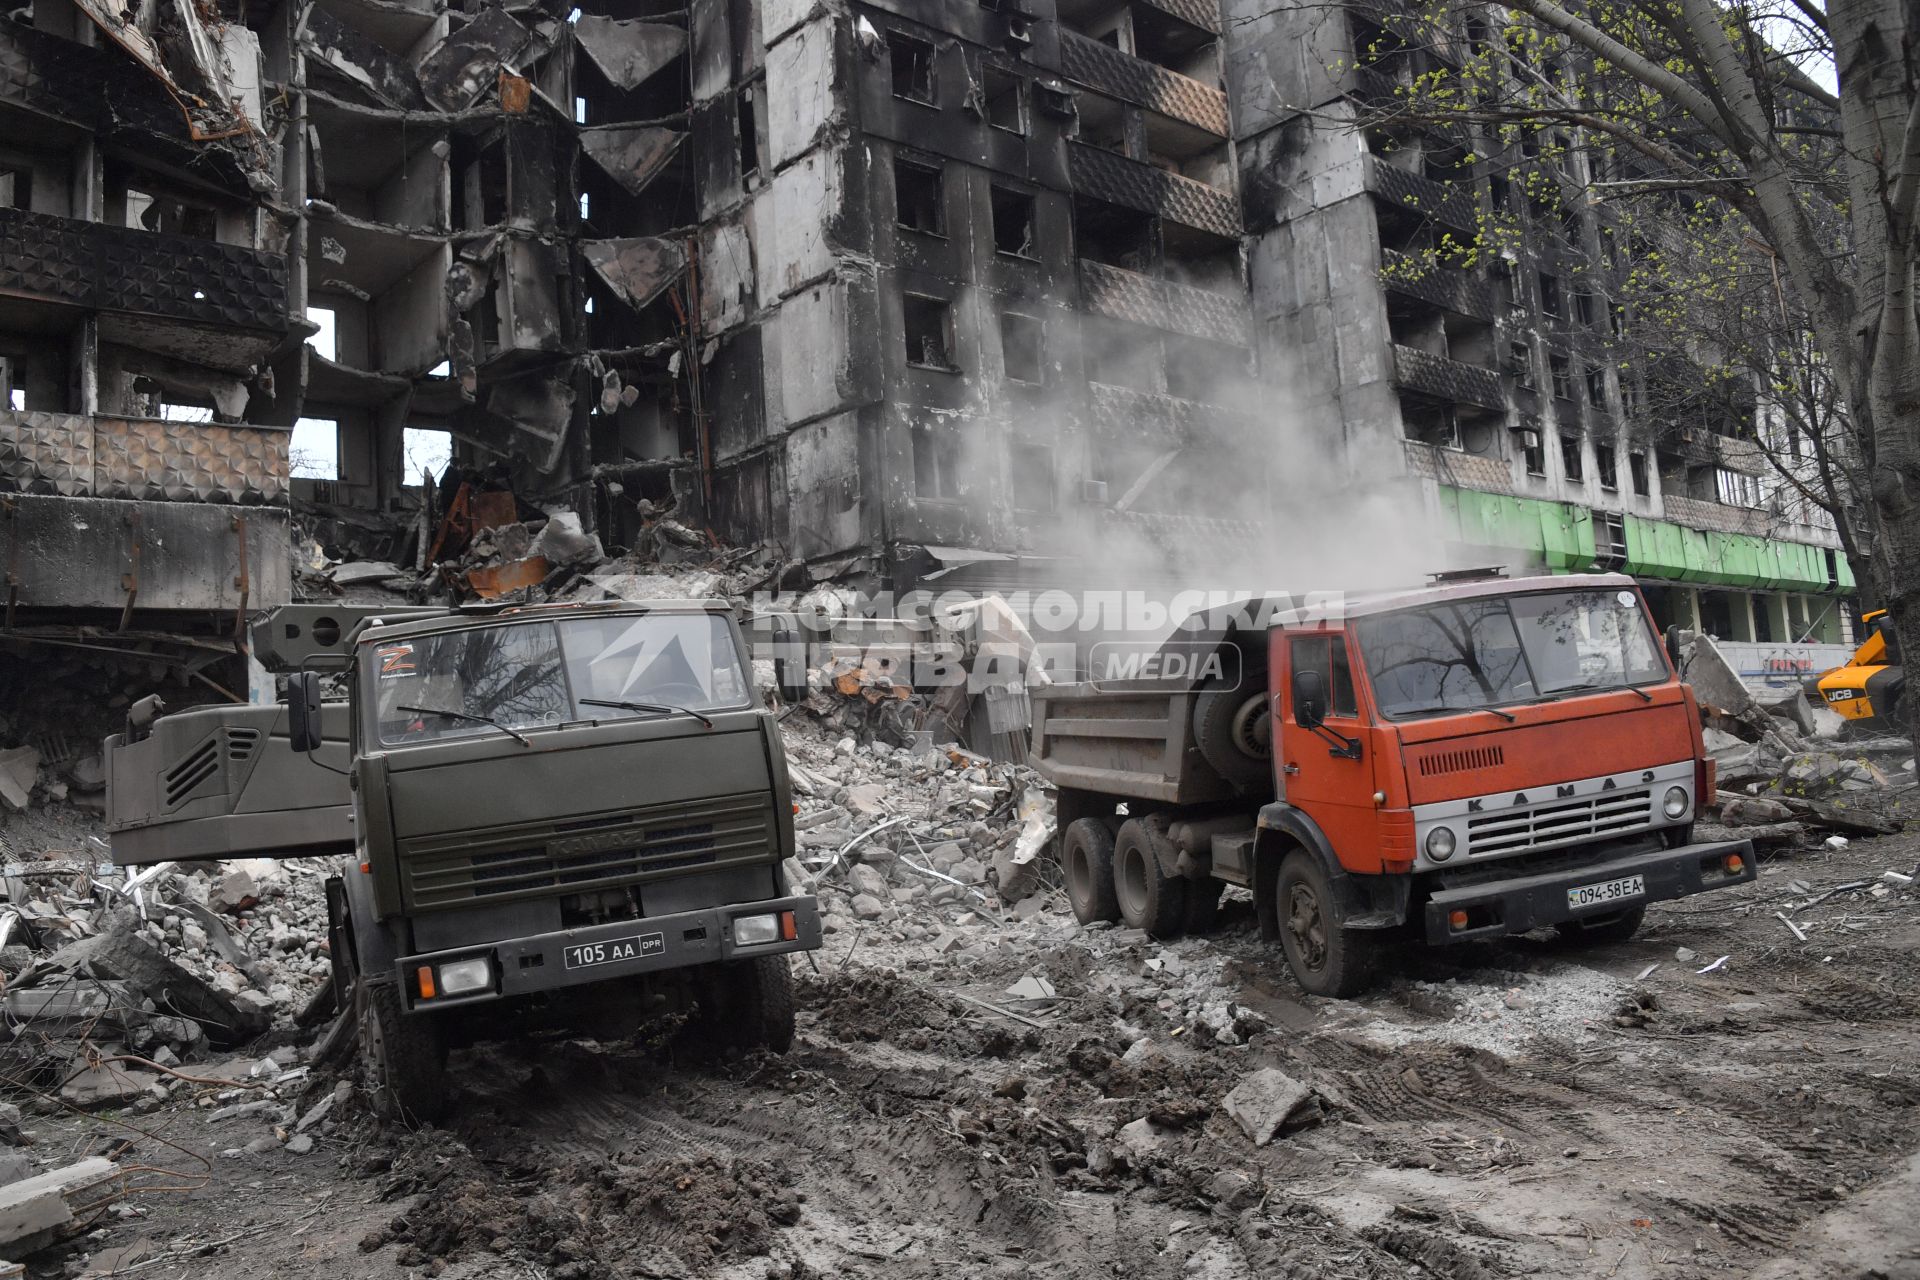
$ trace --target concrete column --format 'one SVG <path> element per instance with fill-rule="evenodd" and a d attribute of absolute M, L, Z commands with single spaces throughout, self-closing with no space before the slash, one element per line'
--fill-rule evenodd
<path fill-rule="evenodd" d="M 1771 634 L 1779 641 L 1786 642 L 1796 638 L 1789 607 L 1789 597 L 1786 593 L 1772 592 L 1758 596 L 1757 607 L 1765 610 Z"/>

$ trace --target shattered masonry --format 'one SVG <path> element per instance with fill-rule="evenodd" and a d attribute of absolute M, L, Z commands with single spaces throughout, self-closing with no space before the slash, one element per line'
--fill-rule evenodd
<path fill-rule="evenodd" d="M 1334 115 L 1455 50 L 1443 40 L 1328 77 L 1357 39 L 1373 48 L 1397 10 L 1370 0 L 1334 7 L 1207 0 L 701 0 L 693 5 L 331 0 L 258 6 L 35 0 L 29 21 L 0 21 L 0 441 L 7 624 L 219 635 L 290 595 L 290 517 L 302 513 L 345 555 L 419 568 L 446 503 L 423 487 L 405 451 L 409 431 L 447 432 L 456 462 L 507 481 L 524 501 L 571 509 L 606 546 L 629 546 L 659 509 L 731 543 L 773 542 L 830 576 L 987 587 L 1122 536 L 1191 560 L 1260 540 L 1288 476 L 1354 480 L 1431 511 L 1458 545 L 1559 567 L 1622 566 L 1648 580 L 1664 617 L 1762 641 L 1840 624 L 1825 600 L 1853 584 L 1829 530 L 1756 511 L 1744 495 L 1760 466 L 1733 413 L 1696 427 L 1646 421 L 1601 336 L 1613 317 L 1605 293 L 1572 288 L 1591 241 L 1579 210 L 1530 208 L 1530 249 L 1507 273 L 1381 284 L 1378 274 L 1487 200 L 1519 201 L 1503 180 L 1461 166 L 1469 139 L 1344 132 L 1285 104 L 1313 101 Z"/>

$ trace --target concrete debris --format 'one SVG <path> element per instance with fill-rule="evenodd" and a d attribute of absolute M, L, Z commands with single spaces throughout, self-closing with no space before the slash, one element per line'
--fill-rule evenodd
<path fill-rule="evenodd" d="M 1246 1077 L 1225 1096 L 1222 1105 L 1257 1147 L 1268 1144 L 1294 1114 L 1306 1106 L 1315 1096 L 1312 1088 L 1274 1068 L 1264 1068 Z"/>
<path fill-rule="evenodd" d="M 29 1254 L 91 1226 L 100 1208 L 124 1194 L 125 1186 L 119 1165 L 110 1160 L 97 1157 L 0 1187 L 0 1248 L 17 1256 Z"/>
<path fill-rule="evenodd" d="M 0 798 L 14 811 L 24 811 L 30 807 L 30 795 L 39 781 L 40 752 L 31 747 L 18 747 L 0 753 Z"/>

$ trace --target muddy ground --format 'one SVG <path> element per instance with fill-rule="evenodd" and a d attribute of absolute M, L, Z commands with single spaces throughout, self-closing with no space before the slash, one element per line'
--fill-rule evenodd
<path fill-rule="evenodd" d="M 492 1277 L 1126 1276 L 1131 1277 L 1920 1276 L 1920 1009 L 1911 966 L 1920 938 L 1920 894 L 1855 890 L 1802 906 L 1831 887 L 1916 868 L 1920 839 L 1894 836 L 1770 861 L 1755 885 L 1654 908 L 1636 941 L 1574 952 L 1544 938 L 1398 956 L 1378 992 L 1354 1003 L 1304 997 L 1255 933 L 1250 902 L 1230 898 L 1215 936 L 1161 945 L 1113 929 L 1082 930 L 1057 906 L 1034 919 L 963 926 L 953 951 L 835 935 L 799 977 L 800 1039 L 791 1055 L 712 1062 L 650 1043 L 528 1042 L 456 1054 L 459 1113 L 448 1129 L 411 1133 L 383 1125 L 346 1089 L 305 1155 L 272 1141 L 272 1114 L 211 1121 L 213 1103 L 254 1096 L 217 1083 L 185 1089 L 151 1115 L 26 1108 L 39 1155 L 115 1152 L 145 1186 L 72 1246 L 32 1258 L 29 1275 Z M 1270 1064 L 1315 1088 L 1298 1128 L 1255 1148 L 1221 1104 L 1238 1080 Z M 1058 999 L 1023 1003 L 1004 992 L 1029 973 L 1048 979 Z M 321 1072 L 295 1101 L 303 1112 L 338 1084 Z"/>

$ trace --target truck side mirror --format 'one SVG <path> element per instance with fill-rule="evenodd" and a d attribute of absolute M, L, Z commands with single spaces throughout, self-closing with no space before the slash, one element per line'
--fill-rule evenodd
<path fill-rule="evenodd" d="M 1324 721 L 1326 706 L 1326 696 L 1324 682 L 1320 672 L 1314 669 L 1302 669 L 1294 672 L 1292 682 L 1292 693 L 1294 720 L 1300 727 L 1311 730 L 1320 727 Z"/>
<path fill-rule="evenodd" d="M 810 692 L 805 643 L 795 631 L 783 628 L 776 633 L 774 644 L 776 680 L 782 700 L 790 704 L 798 704 L 806 699 Z"/>
<path fill-rule="evenodd" d="M 286 697 L 289 716 L 289 736 L 293 750 L 310 754 L 322 746 L 322 712 L 320 674 L 313 671 L 300 671 L 288 675 Z"/>
<path fill-rule="evenodd" d="M 1682 643 L 1681 639 L 1682 629 L 1678 624 L 1671 624 L 1666 629 L 1664 635 L 1665 649 L 1676 672 L 1682 671 Z"/>

